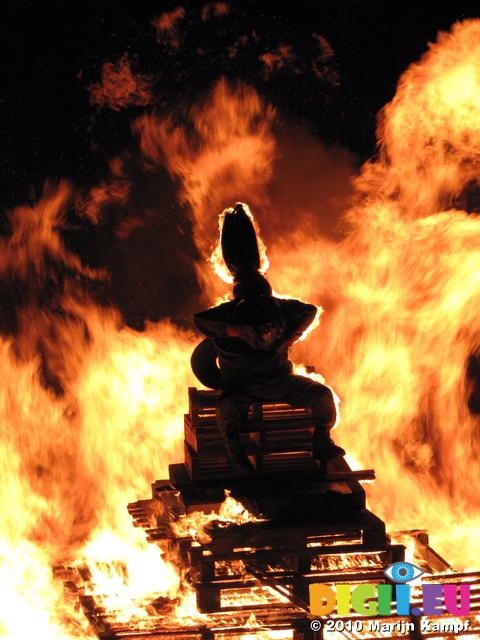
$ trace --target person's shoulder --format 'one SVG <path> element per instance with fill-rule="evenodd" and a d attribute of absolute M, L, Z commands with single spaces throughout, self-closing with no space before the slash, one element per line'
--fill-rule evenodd
<path fill-rule="evenodd" d="M 315 305 L 293 298 L 275 298 L 279 304 L 282 309 L 293 309 L 291 308 L 300 309 L 300 308 L 305 309 L 309 308 L 312 309 L 316 309 Z"/>
<path fill-rule="evenodd" d="M 208 308 L 208 309 L 197 312 L 194 316 L 200 316 L 205 314 L 212 315 L 212 314 L 219 315 L 233 313 L 237 305 L 238 301 L 236 300 L 230 300 L 219 304 Z"/>

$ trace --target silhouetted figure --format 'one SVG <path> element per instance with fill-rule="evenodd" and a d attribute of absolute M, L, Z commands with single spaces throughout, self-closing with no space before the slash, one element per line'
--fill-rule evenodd
<path fill-rule="evenodd" d="M 218 427 L 223 435 L 229 460 L 237 472 L 248 473 L 254 471 L 240 443 L 239 434 L 241 423 L 245 419 L 251 404 L 265 402 L 281 402 L 297 407 L 309 407 L 315 424 L 312 449 L 315 459 L 329 460 L 346 453 L 331 440 L 330 431 L 337 419 L 337 411 L 332 392 L 328 387 L 305 377 L 293 373 L 293 366 L 288 356 L 288 349 L 303 333 L 316 317 L 316 306 L 291 299 L 286 300 L 273 297 L 269 282 L 258 272 L 259 264 L 258 249 L 254 230 L 241 205 L 237 205 L 234 211 L 226 214 L 222 235 L 222 249 L 227 265 L 234 275 L 235 281 L 233 300 L 196 314 L 194 318 L 197 328 L 210 339 L 202 342 L 192 355 L 192 368 L 201 382 L 213 388 L 222 388 L 222 393 L 217 403 L 216 411 Z M 218 356 L 219 369 L 215 364 Z M 234 241 L 230 241 L 233 230 Z"/>

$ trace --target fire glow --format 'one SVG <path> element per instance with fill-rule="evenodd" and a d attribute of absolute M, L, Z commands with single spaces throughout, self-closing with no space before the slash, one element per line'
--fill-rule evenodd
<path fill-rule="evenodd" d="M 193 238 L 200 257 L 194 268 L 205 299 L 212 303 L 227 290 L 206 262 L 217 239 L 218 213 L 240 200 L 248 202 L 266 245 L 271 266 L 267 274 L 276 292 L 295 295 L 325 308 L 318 330 L 293 348 L 293 360 L 315 366 L 341 398 L 341 418 L 335 438 L 362 466 L 376 468 L 377 480 L 369 489 L 369 507 L 393 529 L 428 528 L 433 546 L 457 568 L 477 566 L 480 523 L 477 508 L 479 418 L 467 408 L 476 383 L 467 374 L 468 359 L 480 355 L 479 299 L 480 219 L 465 210 L 479 182 L 480 116 L 480 22 L 469 21 L 455 26 L 400 78 L 396 97 L 382 111 L 379 122 L 379 159 L 365 164 L 355 182 L 354 202 L 345 205 L 342 240 L 327 239 L 313 209 L 287 206 L 271 187 L 279 152 L 273 126 L 281 116 L 250 87 L 221 80 L 205 98 L 174 120 L 152 110 L 133 122 L 147 173 L 162 166 L 180 186 L 181 203 L 190 205 Z M 92 224 L 101 224 L 93 194 L 80 204 L 72 186 L 62 182 L 56 189 L 48 185 L 34 208 L 19 207 L 9 213 L 12 234 L 0 240 L 0 274 L 3 280 L 19 284 L 23 293 L 15 311 L 17 333 L 1 340 L 2 370 L 0 461 L 3 469 L 1 486 L 0 583 L 0 635 L 16 640 L 27 638 L 66 639 L 94 637 L 82 615 L 69 607 L 61 584 L 52 577 L 52 566 L 60 560 L 99 568 L 90 583 L 118 604 L 148 591 L 169 598 L 184 597 L 177 614 L 182 623 L 196 614 L 176 568 L 132 526 L 125 505 L 144 496 L 153 479 L 167 475 L 168 463 L 182 460 L 183 419 L 188 387 L 196 384 L 188 362 L 199 336 L 169 320 L 151 324 L 141 333 L 123 327 L 118 312 L 97 303 L 81 283 L 107 281 L 107 273 L 84 266 L 62 238 L 66 207 L 78 206 Z M 120 572 L 101 569 L 108 562 L 122 561 L 127 569 Z M 312 180 L 311 191 L 322 193 L 321 176 Z M 142 211 L 137 222 L 143 225 L 148 212 Z M 295 193 L 295 178 L 285 187 Z"/>

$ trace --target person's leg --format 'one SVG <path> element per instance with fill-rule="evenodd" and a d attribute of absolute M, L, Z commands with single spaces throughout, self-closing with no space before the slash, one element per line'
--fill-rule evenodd
<path fill-rule="evenodd" d="M 217 400 L 216 411 L 217 425 L 224 438 L 227 456 L 235 471 L 239 473 L 249 473 L 254 470 L 240 442 L 240 427 L 248 410 L 250 403 L 248 399 L 228 392 L 223 392 Z"/>
<path fill-rule="evenodd" d="M 315 424 L 315 430 L 313 435 L 312 452 L 315 459 L 329 460 L 345 454 L 344 449 L 336 445 L 331 438 L 330 431 L 334 426 L 338 416 L 337 409 L 333 394 L 330 388 L 309 378 L 293 374 L 289 374 L 272 380 L 270 384 L 265 384 L 261 391 L 263 401 L 282 402 L 298 407 L 305 407 L 310 410 Z"/>

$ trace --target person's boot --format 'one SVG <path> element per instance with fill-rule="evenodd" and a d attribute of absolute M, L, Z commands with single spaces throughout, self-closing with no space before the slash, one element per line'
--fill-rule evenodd
<path fill-rule="evenodd" d="M 254 473 L 255 471 L 246 454 L 238 436 L 233 438 L 225 438 L 225 447 L 228 459 L 237 474 L 245 475 Z"/>
<path fill-rule="evenodd" d="M 335 444 L 330 436 L 330 431 L 328 427 L 322 426 L 317 426 L 314 431 L 312 445 L 312 455 L 314 459 L 326 461 L 332 460 L 340 456 L 344 456 L 346 452 L 343 448 Z"/>

